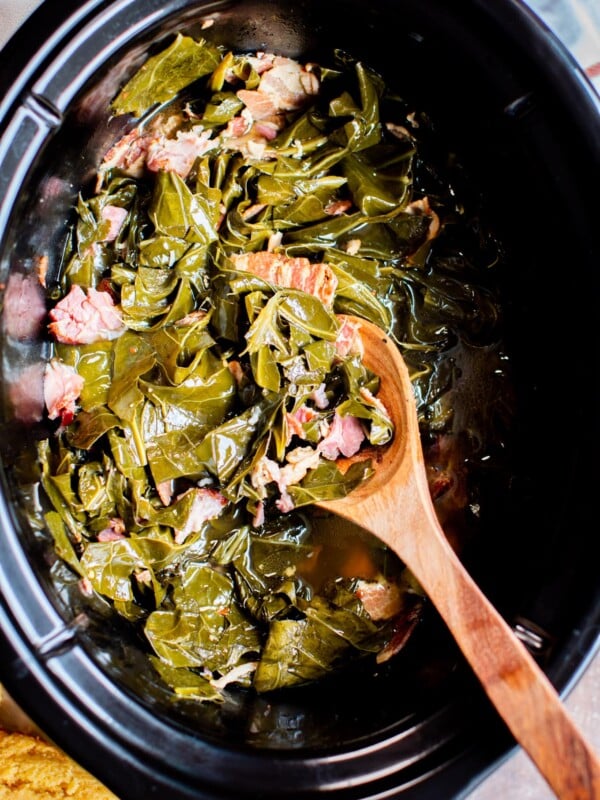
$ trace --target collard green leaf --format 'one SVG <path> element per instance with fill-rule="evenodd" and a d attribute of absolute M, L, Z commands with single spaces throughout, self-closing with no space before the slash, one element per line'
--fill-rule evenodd
<path fill-rule="evenodd" d="M 190 243 L 184 239 L 173 236 L 163 235 L 158 235 L 140 242 L 139 247 L 139 264 L 142 266 L 167 269 L 173 267 L 184 255 L 190 248 Z"/>
<path fill-rule="evenodd" d="M 68 534 L 64 523 L 59 514 L 54 511 L 48 511 L 45 516 L 46 523 L 54 540 L 54 544 L 57 555 L 71 567 L 73 571 L 82 576 L 85 574 L 77 556 L 72 542 Z"/>
<path fill-rule="evenodd" d="M 46 494 L 54 509 L 65 525 L 70 537 L 75 542 L 83 542 L 88 532 L 85 525 L 86 517 L 80 502 L 76 495 L 72 485 L 71 475 L 67 473 L 55 475 L 51 475 L 47 472 L 41 477 L 41 483 Z"/>
<path fill-rule="evenodd" d="M 338 246 L 343 241 L 352 238 L 360 238 L 357 233 L 366 224 L 366 218 L 359 212 L 346 215 L 333 216 L 322 222 L 287 233 L 285 239 L 286 251 L 290 250 L 289 245 L 301 245 L 305 247 L 317 247 L 321 250 L 330 246 Z"/>
<path fill-rule="evenodd" d="M 107 268 L 111 265 L 112 259 L 111 255 L 104 246 L 97 243 L 94 247 L 87 250 L 81 255 L 75 254 L 69 262 L 65 270 L 65 278 L 67 286 L 78 285 L 85 287 L 89 286 L 96 287 L 100 281 Z"/>
<path fill-rule="evenodd" d="M 108 399 L 108 403 L 112 410 L 123 419 L 127 419 L 130 415 L 129 406 L 130 399 L 129 394 L 131 388 L 138 378 L 150 372 L 156 363 L 156 355 L 148 339 L 133 332 L 125 332 L 115 343 L 113 372 Z"/>
<path fill-rule="evenodd" d="M 250 529 L 248 525 L 244 525 L 231 531 L 228 535 L 220 539 L 214 546 L 210 555 L 212 564 L 224 566 L 231 564 L 235 560 L 244 556 L 250 545 Z"/>
<path fill-rule="evenodd" d="M 115 513 L 114 499 L 110 496 L 110 488 L 106 481 L 103 465 L 98 462 L 88 462 L 80 467 L 77 472 L 77 492 L 83 508 L 90 517 L 112 517 Z"/>
<path fill-rule="evenodd" d="M 356 65 L 356 74 L 360 99 L 360 106 L 355 105 L 354 98 L 347 92 L 330 102 L 330 115 L 337 117 L 348 117 L 352 118 L 342 126 L 343 136 L 338 134 L 337 138 L 341 140 L 345 139 L 345 143 L 349 150 L 356 152 L 377 145 L 381 139 L 382 132 L 379 114 L 379 102 L 384 86 L 380 78 L 359 61 Z"/>
<path fill-rule="evenodd" d="M 411 185 L 409 173 L 411 165 L 412 149 L 404 153 L 392 145 L 380 145 L 347 155 L 341 162 L 341 169 L 348 182 L 348 186 L 355 203 L 366 217 L 370 217 L 387 213 L 406 203 Z"/>
<path fill-rule="evenodd" d="M 105 542 L 90 542 L 81 557 L 81 566 L 86 576 L 96 591 L 113 601 L 128 602 L 134 601 L 136 597 L 134 585 L 136 581 L 138 590 L 142 583 L 147 583 L 152 590 L 156 606 L 162 602 L 166 589 L 156 577 L 155 571 L 165 568 L 169 562 L 177 554 L 178 548 L 171 543 L 148 537 L 134 537 Z"/>
<path fill-rule="evenodd" d="M 373 474 L 369 461 L 353 463 L 346 472 L 342 473 L 333 461 L 322 461 L 317 468 L 310 470 L 306 477 L 298 484 L 290 486 L 288 490 L 294 502 L 295 507 L 300 507 L 304 505 L 310 505 L 323 500 L 329 500 L 344 497 Z"/>
<path fill-rule="evenodd" d="M 139 448 L 130 429 L 126 427 L 120 432 L 114 428 L 110 429 L 107 434 L 112 457 L 118 470 L 129 480 L 143 480 L 145 477 L 145 452 L 140 453 Z M 143 440 L 140 446 L 145 450 Z"/>
<path fill-rule="evenodd" d="M 178 427 L 176 417 L 181 413 L 185 428 L 192 419 L 199 428 L 209 428 L 222 423 L 230 410 L 235 396 L 235 381 L 228 367 L 220 365 L 205 378 L 192 373 L 177 386 L 160 385 L 141 380 L 139 384 L 141 390 L 151 402 L 162 410 L 162 415 L 168 426 Z"/>
<path fill-rule="evenodd" d="M 212 430 L 203 440 L 196 450 L 195 455 L 224 486 L 246 456 L 265 415 L 268 411 L 269 401 L 260 403 Z"/>
<path fill-rule="evenodd" d="M 286 356 L 291 355 L 287 338 L 282 331 L 278 319 L 281 295 L 274 295 L 265 305 L 263 309 L 258 313 L 246 335 L 247 345 L 246 351 L 251 354 L 267 346 L 273 348 L 281 355 Z"/>
<path fill-rule="evenodd" d="M 276 393 L 280 392 L 281 382 L 281 377 L 278 365 L 278 361 L 273 350 L 270 345 L 260 346 L 251 353 L 250 360 L 253 377 L 258 386 L 269 392 Z"/>
<path fill-rule="evenodd" d="M 205 107 L 202 116 L 202 121 L 204 125 L 212 125 L 219 126 L 225 124 L 242 110 L 244 105 L 234 92 L 217 92 L 212 97 L 210 102 Z"/>
<path fill-rule="evenodd" d="M 195 479 L 207 474 L 212 475 L 226 488 L 228 480 L 245 458 L 271 402 L 267 400 L 257 404 L 238 415 L 213 428 L 207 435 L 192 439 L 186 431 L 176 431 L 159 436 L 149 443 L 147 448 L 149 464 L 156 483 L 184 476 Z"/>
<path fill-rule="evenodd" d="M 194 195 L 184 181 L 174 172 L 158 172 L 153 196 L 149 209 L 149 215 L 158 234 L 189 242 L 206 245 L 217 238 L 215 225 L 218 220 L 218 209 L 209 205 L 209 200 L 200 193 Z"/>
<path fill-rule="evenodd" d="M 249 654 L 255 655 L 260 648 L 260 640 L 255 629 L 236 608 L 233 582 L 228 576 L 213 569 L 206 564 L 190 564 L 184 572 L 173 593 L 174 611 L 157 610 L 149 616 L 145 626 L 145 633 L 155 652 L 165 661 L 174 667 L 200 667 L 213 671 L 225 673 L 247 658 Z"/>
<path fill-rule="evenodd" d="M 137 379 L 151 370 L 155 364 L 156 357 L 148 341 L 134 333 L 127 331 L 116 341 L 114 355 L 113 375 L 108 397 L 108 406 L 125 425 L 125 435 L 129 445 L 134 448 L 136 461 L 141 465 L 146 464 L 146 446 L 143 433 L 143 419 L 145 396 L 139 387 Z"/>
<path fill-rule="evenodd" d="M 172 689 L 176 696 L 201 702 L 223 702 L 223 697 L 220 691 L 213 686 L 208 679 L 187 668 L 177 668 L 155 656 L 150 656 L 150 661 L 166 685 Z"/>
<path fill-rule="evenodd" d="M 113 352 L 113 341 L 103 341 L 87 345 L 58 345 L 56 349 L 57 354 L 64 363 L 73 367 L 84 380 L 79 402 L 84 411 L 89 411 L 97 406 L 106 404 L 110 387 Z"/>
<path fill-rule="evenodd" d="M 279 360 L 295 356 L 298 351 L 298 342 L 294 348 L 293 340 L 288 331 L 295 326 L 305 334 L 301 341 L 308 344 L 312 336 L 329 341 L 335 341 L 340 327 L 335 315 L 325 307 L 319 299 L 299 291 L 289 289 L 277 291 L 268 301 L 255 318 L 246 336 L 248 352 L 252 354 L 267 346 L 277 352 L 277 356 Z"/>
<path fill-rule="evenodd" d="M 144 267 L 140 266 L 133 283 L 122 287 L 121 294 L 121 306 L 124 313 L 125 322 L 130 329 L 141 330 L 149 328 L 157 317 L 167 314 L 170 308 L 170 299 L 178 286 L 178 275 L 172 271 Z"/>
<path fill-rule="evenodd" d="M 349 609 L 336 607 L 319 598 L 316 598 L 304 607 L 305 617 L 301 619 L 274 620 L 270 625 L 268 637 L 254 679 L 254 686 L 258 692 L 266 692 L 315 680 L 330 672 L 338 666 L 341 660 L 354 656 L 365 647 L 369 648 L 369 639 L 376 629 L 373 623 Z"/>
<path fill-rule="evenodd" d="M 317 338 L 335 342 L 339 329 L 339 323 L 333 314 L 323 304 L 319 299 L 298 291 L 289 290 L 281 294 L 281 300 L 278 313 L 290 324 L 295 324 Z"/>
<path fill-rule="evenodd" d="M 270 624 L 269 636 L 263 650 L 261 660 L 257 668 L 253 686 L 259 692 L 266 692 L 308 682 L 323 677 L 348 649 L 346 642 L 338 637 L 326 641 L 322 640 L 322 630 L 307 619 L 301 620 L 276 620 Z"/>
<path fill-rule="evenodd" d="M 150 339 L 160 366 L 170 384 L 179 385 L 188 378 L 193 376 L 204 380 L 221 367 L 222 362 L 208 351 L 216 343 L 208 329 L 211 314 L 199 313 L 187 318 L 182 318 L 173 325 L 163 326 L 151 334 Z"/>
<path fill-rule="evenodd" d="M 68 440 L 72 446 L 84 450 L 88 450 L 106 433 L 113 428 L 119 426 L 119 418 L 104 406 L 96 406 L 90 411 L 81 411 L 67 433 Z"/>
<path fill-rule="evenodd" d="M 198 79 L 212 72 L 219 64 L 221 56 L 217 48 L 203 40 L 196 41 L 189 37 L 179 34 L 167 49 L 148 59 L 140 69 L 128 82 L 113 101 L 112 110 L 117 114 L 131 113 L 139 117 L 156 104 L 168 102 L 180 91 Z"/>

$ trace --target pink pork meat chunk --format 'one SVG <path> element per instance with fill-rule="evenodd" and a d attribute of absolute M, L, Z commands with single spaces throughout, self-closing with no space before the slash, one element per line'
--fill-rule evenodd
<path fill-rule="evenodd" d="M 86 295 L 80 286 L 74 285 L 66 296 L 56 304 L 49 314 L 52 321 L 48 328 L 57 341 L 67 344 L 89 344 L 94 342 L 114 339 L 121 335 L 125 329 L 120 310 L 115 305 L 111 295 L 107 292 L 89 288 Z"/>

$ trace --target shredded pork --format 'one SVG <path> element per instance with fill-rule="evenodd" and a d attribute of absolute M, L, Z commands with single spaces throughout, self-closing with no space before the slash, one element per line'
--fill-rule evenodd
<path fill-rule="evenodd" d="M 74 419 L 76 403 L 81 393 L 85 380 L 78 374 L 74 368 L 56 359 L 52 359 L 46 366 L 44 373 L 44 398 L 48 413 L 48 417 L 52 420 L 60 418 L 63 425 L 68 425 Z"/>
<path fill-rule="evenodd" d="M 277 253 L 265 251 L 235 255 L 231 257 L 234 266 L 237 270 L 250 272 L 276 286 L 301 290 L 318 298 L 327 306 L 332 305 L 337 285 L 337 279 L 330 266 L 323 263 L 312 263 L 305 257 L 290 257 Z"/>
<path fill-rule="evenodd" d="M 221 514 L 229 501 L 218 490 L 207 488 L 194 488 L 189 490 L 185 494 L 193 493 L 194 497 L 191 511 L 183 528 L 176 530 L 175 535 L 175 542 L 179 544 L 183 543 L 191 533 L 201 530 L 202 526 L 208 521 L 217 517 Z"/>
<path fill-rule="evenodd" d="M 52 321 L 48 328 L 57 341 L 67 344 L 88 344 L 100 341 L 114 339 L 121 335 L 125 328 L 119 308 L 115 304 L 110 293 L 89 287 L 86 294 L 79 285 L 72 285 L 70 292 L 48 313 Z"/>

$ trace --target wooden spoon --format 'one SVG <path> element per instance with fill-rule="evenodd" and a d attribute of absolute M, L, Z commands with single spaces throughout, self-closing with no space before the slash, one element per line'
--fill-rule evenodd
<path fill-rule="evenodd" d="M 516 739 L 529 755 L 558 797 L 565 800 L 600 800 L 600 762 L 567 713 L 551 683 L 501 616 L 486 598 L 466 571 L 448 542 L 438 521 L 429 491 L 420 439 L 415 400 L 408 372 L 398 348 L 380 328 L 364 320 L 348 317 L 359 324 L 365 351 L 364 363 L 382 379 L 378 396 L 385 405 L 395 425 L 396 435 L 388 448 L 370 451 L 375 475 L 343 499 L 320 502 L 319 506 L 356 523 L 376 536 L 395 552 L 416 577 L 438 610 L 497 710 Z"/>

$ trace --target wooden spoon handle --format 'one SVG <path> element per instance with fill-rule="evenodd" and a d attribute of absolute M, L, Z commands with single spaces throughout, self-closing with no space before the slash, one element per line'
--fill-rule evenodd
<path fill-rule="evenodd" d="M 501 616 L 482 593 L 466 571 L 443 535 L 424 534 L 428 545 L 418 554 L 413 551 L 409 566 L 431 598 L 496 708 L 516 739 L 529 755 L 560 800 L 600 800 L 600 762 L 571 719 L 550 682 Z"/>

